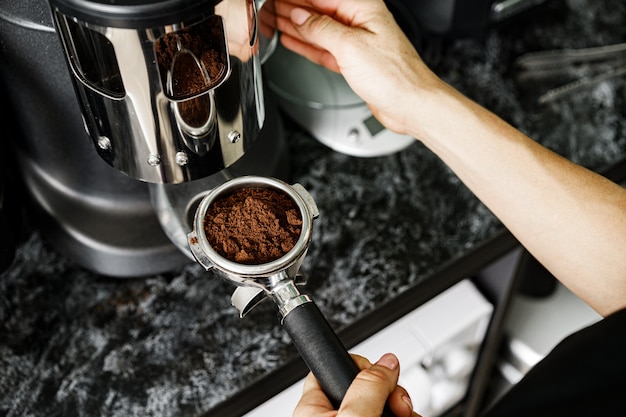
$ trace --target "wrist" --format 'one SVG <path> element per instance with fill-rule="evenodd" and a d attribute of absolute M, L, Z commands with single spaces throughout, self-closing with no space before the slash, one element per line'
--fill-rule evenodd
<path fill-rule="evenodd" d="M 420 81 L 410 90 L 408 97 L 402 105 L 405 109 L 404 124 L 407 133 L 422 142 L 428 147 L 434 145 L 446 135 L 446 131 L 461 125 L 457 115 L 461 105 L 462 96 L 444 81 L 433 75 L 426 77 L 420 77 Z"/>

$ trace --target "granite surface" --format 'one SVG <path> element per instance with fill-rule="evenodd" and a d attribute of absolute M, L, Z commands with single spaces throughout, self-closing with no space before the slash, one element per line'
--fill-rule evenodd
<path fill-rule="evenodd" d="M 35 231 L 19 248 L 15 262 L 0 278 L 0 416 L 189 416 L 212 415 L 211 410 L 262 377 L 284 365 L 297 354 L 276 319 L 275 305 L 264 303 L 242 320 L 230 304 L 231 286 L 192 263 L 172 273 L 134 279 L 117 280 L 98 276 L 65 259 Z M 504 231 L 500 223 L 435 156 L 418 142 L 394 155 L 365 160 L 332 152 L 287 120 L 287 136 L 292 157 L 292 179 L 307 188 L 319 206 L 320 218 L 315 222 L 314 238 L 302 269 L 310 279 L 306 287 L 330 322 L 338 331 L 406 291 L 427 281 L 436 271 Z M 626 42 L 626 3 L 622 0 L 569 0 L 553 2 L 539 13 L 489 32 L 486 36 L 425 46 L 424 56 L 429 65 L 449 83 L 555 151 L 594 170 L 603 170 L 626 155 L 626 85 L 624 77 L 612 77 L 540 105 L 537 101 L 542 92 L 590 73 L 592 66 L 560 66 L 559 73 L 522 75 L 514 64 L 516 58 L 528 52 L 566 48 L 578 48 Z"/>

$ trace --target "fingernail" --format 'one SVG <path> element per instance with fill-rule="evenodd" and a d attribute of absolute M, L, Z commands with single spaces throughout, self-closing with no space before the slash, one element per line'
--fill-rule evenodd
<path fill-rule="evenodd" d="M 310 12 L 304 9 L 298 8 L 294 8 L 291 12 L 290 17 L 291 15 L 291 20 L 297 25 L 301 25 L 311 16 Z"/>
<path fill-rule="evenodd" d="M 394 370 L 398 367 L 399 363 L 397 357 L 394 355 L 390 353 L 386 353 L 378 360 L 376 364 L 379 365 L 386 367 L 392 370 Z"/>
<path fill-rule="evenodd" d="M 410 397 L 406 395 L 404 395 L 403 397 L 402 395 L 402 400 L 409 406 L 412 411 L 413 409 L 413 405 Z"/>

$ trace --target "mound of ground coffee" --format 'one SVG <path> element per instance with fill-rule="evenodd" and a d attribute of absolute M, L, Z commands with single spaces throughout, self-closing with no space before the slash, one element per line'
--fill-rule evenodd
<path fill-rule="evenodd" d="M 237 263 L 254 265 L 270 262 L 283 256 L 293 248 L 301 233 L 302 220 L 299 208 L 290 196 L 277 190 L 260 188 L 244 188 L 219 198 L 212 202 L 206 212 L 204 220 L 204 230 L 207 238 L 213 249 L 222 256 Z"/>

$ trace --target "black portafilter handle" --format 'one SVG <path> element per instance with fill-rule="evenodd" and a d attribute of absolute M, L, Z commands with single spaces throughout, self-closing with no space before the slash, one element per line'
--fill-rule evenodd
<path fill-rule="evenodd" d="M 283 325 L 302 358 L 319 383 L 334 408 L 338 409 L 350 385 L 360 371 L 358 367 L 339 338 L 314 302 L 307 302 L 297 306 L 286 314 L 283 318 Z M 381 417 L 395 417 L 387 405 L 386 405 Z"/>

